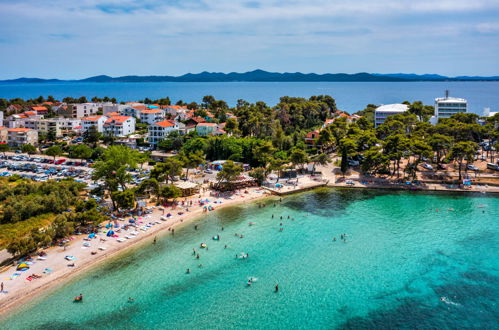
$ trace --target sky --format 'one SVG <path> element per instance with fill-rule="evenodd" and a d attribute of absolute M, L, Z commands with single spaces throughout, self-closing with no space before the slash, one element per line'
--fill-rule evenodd
<path fill-rule="evenodd" d="M 499 75 L 499 0 L 493 0 L 265 0 L 121 0 L 0 0 L 0 79 L 28 77 L 75 79 L 104 74 L 112 76 L 133 75 L 179 75 L 191 72 L 242 72 L 259 69 L 275 72 L 355 73 L 360 72 L 383 73 L 435 73 L 452 76 L 463 75 Z"/>

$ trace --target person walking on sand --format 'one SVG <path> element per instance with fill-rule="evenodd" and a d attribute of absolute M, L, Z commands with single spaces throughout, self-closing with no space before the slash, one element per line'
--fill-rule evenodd
<path fill-rule="evenodd" d="M 5 283 L 1 282 L 0 287 L 0 292 L 3 292 L 4 290 L 4 284 Z"/>

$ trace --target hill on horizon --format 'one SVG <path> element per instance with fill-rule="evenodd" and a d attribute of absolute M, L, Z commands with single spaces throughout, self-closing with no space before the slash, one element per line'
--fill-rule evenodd
<path fill-rule="evenodd" d="M 481 77 L 483 76 L 467 76 L 449 77 L 436 74 L 424 74 L 420 75 L 416 74 L 394 73 L 390 74 L 368 73 L 363 72 L 354 74 L 338 73 L 329 73 L 323 74 L 294 72 L 296 73 L 284 73 L 270 72 L 259 69 L 242 73 L 233 72 L 229 73 L 215 72 L 188 73 L 180 76 L 155 76 L 157 75 L 144 76 L 130 75 L 117 77 L 113 77 L 106 75 L 101 75 L 75 80 L 46 79 L 40 78 L 28 78 L 24 77 L 15 79 L 0 80 L 1 83 L 39 83 L 62 82 L 93 82 L 97 83 L 126 82 L 398 82 L 421 81 L 499 81 L 499 76 Z"/>

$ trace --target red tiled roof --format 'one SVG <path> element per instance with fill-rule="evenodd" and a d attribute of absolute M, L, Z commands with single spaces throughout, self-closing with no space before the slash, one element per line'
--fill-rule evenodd
<path fill-rule="evenodd" d="M 153 124 L 161 127 L 171 127 L 175 125 L 173 121 L 168 120 L 164 120 L 166 121 L 163 121 L 155 123 Z"/>
<path fill-rule="evenodd" d="M 95 121 L 99 120 L 102 116 L 98 115 L 94 116 L 83 117 L 82 120 L 85 121 Z"/>
<path fill-rule="evenodd" d="M 141 113 L 150 114 L 159 113 L 163 112 L 159 109 L 149 109 L 147 110 L 142 110 Z"/>
<path fill-rule="evenodd" d="M 120 116 L 120 113 L 116 112 L 110 112 L 112 113 L 107 113 L 106 116 Z"/>
<path fill-rule="evenodd" d="M 24 132 L 31 131 L 31 129 L 27 128 L 12 128 L 7 130 L 10 132 Z"/>
<path fill-rule="evenodd" d="M 137 106 L 132 106 L 133 109 L 138 110 L 144 110 L 148 108 L 144 105 L 135 105 Z"/>
<path fill-rule="evenodd" d="M 128 120 L 128 119 L 132 117 L 129 116 L 113 116 L 108 119 L 107 119 L 105 123 L 107 124 L 112 123 L 121 124 Z"/>
<path fill-rule="evenodd" d="M 206 121 L 204 118 L 200 117 L 192 117 L 191 120 L 193 120 L 198 123 L 202 123 Z"/>
<path fill-rule="evenodd" d="M 35 106 L 30 108 L 33 110 L 38 111 L 45 111 L 49 110 L 45 107 L 41 106 Z"/>

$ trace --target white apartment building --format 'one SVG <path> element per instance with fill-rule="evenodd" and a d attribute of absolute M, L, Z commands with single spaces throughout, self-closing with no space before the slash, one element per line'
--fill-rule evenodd
<path fill-rule="evenodd" d="M 134 117 L 128 116 L 112 116 L 106 120 L 103 126 L 104 134 L 112 136 L 121 137 L 126 136 L 135 132 L 135 128 L 136 120 Z"/>
<path fill-rule="evenodd" d="M 440 118 L 448 118 L 457 113 L 467 113 L 467 100 L 461 98 L 457 98 L 449 97 L 449 93 L 450 92 L 446 91 L 446 96 L 443 98 L 435 98 L 435 112 L 436 122 Z"/>
<path fill-rule="evenodd" d="M 171 120 L 163 120 L 165 121 L 158 122 L 151 124 L 148 128 L 148 136 L 147 140 L 150 144 L 155 145 L 162 140 L 173 131 L 177 131 L 186 126 L 181 123 Z"/>
<path fill-rule="evenodd" d="M 107 116 L 95 115 L 94 116 L 90 116 L 81 118 L 81 121 L 82 131 L 85 132 L 91 128 L 94 125 L 97 131 L 97 132 L 102 133 L 104 130 L 104 124 L 108 118 Z"/>
<path fill-rule="evenodd" d="M 71 117 L 76 118 L 80 118 L 89 116 L 94 115 L 98 112 L 103 110 L 102 104 L 94 103 L 83 103 L 79 104 L 76 104 L 68 105 L 68 109 L 71 109 Z"/>
<path fill-rule="evenodd" d="M 165 116 L 165 114 L 163 110 L 159 109 L 145 109 L 147 110 L 142 110 L 140 113 L 140 119 L 142 123 L 148 123 L 146 124 L 151 125 L 153 124 L 164 120 Z"/>
<path fill-rule="evenodd" d="M 386 118 L 392 115 L 393 115 L 406 112 L 408 110 L 408 106 L 405 104 L 389 104 L 387 105 L 382 105 L 375 109 L 375 127 L 377 127 L 385 122 Z"/>

